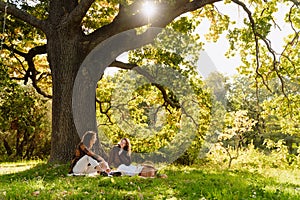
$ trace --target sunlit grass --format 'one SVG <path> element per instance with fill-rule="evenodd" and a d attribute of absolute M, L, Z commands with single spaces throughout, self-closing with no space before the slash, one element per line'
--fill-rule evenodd
<path fill-rule="evenodd" d="M 300 199 L 300 180 L 294 176 L 299 177 L 299 171 L 269 168 L 265 171 L 239 169 L 223 170 L 205 166 L 196 165 L 191 167 L 171 165 L 161 169 L 160 173 L 165 173 L 169 176 L 166 179 L 158 178 L 122 177 L 68 177 L 67 174 L 68 165 L 55 165 L 40 161 L 32 161 L 28 162 L 4 163 L 0 164 L 2 172 L 0 176 L 0 199 L 105 199 L 203 199 L 285 199 Z"/>
<path fill-rule="evenodd" d="M 7 163 L 0 163 L 0 175 L 4 174 L 8 174 L 13 173 L 24 171 L 36 166 L 36 165 L 41 163 L 44 161 L 37 161 L 33 160 L 35 161 L 26 161 L 10 163 L 6 162 Z"/>

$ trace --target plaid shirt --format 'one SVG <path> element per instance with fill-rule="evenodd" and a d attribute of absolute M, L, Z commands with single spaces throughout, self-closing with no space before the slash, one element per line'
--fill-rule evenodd
<path fill-rule="evenodd" d="M 70 170 L 69 168 L 69 173 L 73 173 L 73 168 L 78 161 L 79 160 L 84 156 L 87 155 L 91 157 L 99 162 L 103 161 L 103 158 L 100 156 L 91 151 L 81 142 L 77 145 L 77 146 L 75 150 L 75 155 L 74 155 L 72 160 L 71 161 Z"/>

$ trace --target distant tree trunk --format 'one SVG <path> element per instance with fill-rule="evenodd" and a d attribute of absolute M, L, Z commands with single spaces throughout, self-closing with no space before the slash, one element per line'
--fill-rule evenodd
<path fill-rule="evenodd" d="M 4 139 L 3 138 L 3 143 L 6 150 L 8 156 L 12 155 L 13 152 L 10 146 L 9 147 L 9 143 Z"/>
<path fill-rule="evenodd" d="M 17 130 L 16 145 L 15 143 L 16 149 L 16 151 L 15 156 L 18 157 L 22 156 L 22 149 L 23 151 L 21 144 L 21 139 L 22 135 L 21 137 L 22 133 L 19 131 L 21 130 Z"/>

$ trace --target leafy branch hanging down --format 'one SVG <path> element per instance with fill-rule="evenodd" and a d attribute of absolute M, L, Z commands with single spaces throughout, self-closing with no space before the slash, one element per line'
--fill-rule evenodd
<path fill-rule="evenodd" d="M 152 75 L 142 68 L 135 64 L 127 63 L 115 60 L 113 63 L 111 63 L 110 67 L 117 67 L 121 69 L 130 69 L 135 71 L 139 74 L 143 76 L 154 86 L 161 92 L 164 102 L 161 106 L 162 106 L 171 113 L 172 111 L 167 107 L 171 106 L 173 108 L 177 109 L 181 109 L 182 113 L 192 120 L 194 124 L 198 127 L 199 125 L 197 121 L 192 117 L 194 116 L 189 115 L 185 108 L 185 102 L 180 103 L 173 92 L 170 91 L 168 92 L 165 87 L 158 83 Z"/>
<path fill-rule="evenodd" d="M 273 70 L 277 71 L 276 67 L 277 63 L 276 62 L 276 58 L 275 51 L 271 48 L 270 43 L 270 41 L 269 41 L 257 31 L 255 20 L 253 19 L 251 11 L 248 8 L 245 3 L 242 2 L 238 0 L 233 0 L 233 2 L 241 6 L 246 13 L 247 13 L 249 21 L 250 21 L 253 34 L 254 34 L 255 43 L 256 55 L 256 72 L 258 77 L 259 76 L 261 78 L 263 83 L 270 92 L 272 92 L 263 76 L 259 71 L 260 65 L 260 61 L 259 57 L 260 53 L 259 46 L 259 39 L 261 39 L 265 44 L 272 55 L 273 57 Z M 277 72 L 277 76 L 278 74 L 280 78 L 280 80 L 282 80 L 279 74 Z M 283 90 L 284 93 L 284 88 L 282 88 Z M 256 81 L 257 79 L 257 77 L 256 76 Z"/>
<path fill-rule="evenodd" d="M 121 69 L 130 69 L 135 70 L 138 74 L 142 75 L 150 81 L 150 83 L 158 88 L 162 94 L 165 102 L 164 105 L 166 108 L 166 110 L 169 105 L 173 108 L 177 108 L 177 109 L 181 108 L 180 104 L 173 98 L 170 97 L 167 92 L 163 86 L 157 83 L 156 82 L 153 76 L 146 71 L 141 68 L 137 65 L 128 63 L 126 63 L 119 61 L 115 60 L 110 66 L 111 67 L 117 67 Z"/>
<path fill-rule="evenodd" d="M 295 4 L 292 6 L 291 7 L 288 14 L 288 20 L 290 24 L 291 28 L 295 34 L 290 41 L 288 41 L 280 55 L 279 61 L 280 60 L 282 60 L 282 56 L 285 60 L 286 58 L 293 67 L 293 70 L 296 71 L 296 64 L 290 59 L 289 54 L 290 48 L 293 49 L 297 48 L 297 44 L 299 44 L 299 38 L 300 30 L 297 30 L 292 19 L 292 16 L 291 16 L 295 7 L 299 8 L 300 3 L 299 1 L 297 5 L 294 1 Z M 288 75 L 291 76 L 291 74 L 286 70 Z"/>
<path fill-rule="evenodd" d="M 37 70 L 34 63 L 34 57 L 38 55 L 45 54 L 46 52 L 46 45 L 38 46 L 35 47 L 31 49 L 26 53 L 20 51 L 11 46 L 9 46 L 3 43 L 3 47 L 11 52 L 11 54 L 16 54 L 23 57 L 27 63 L 28 67 L 26 71 L 26 67 L 23 66 L 22 61 L 15 56 L 15 57 L 18 61 L 23 67 L 25 73 L 23 77 L 12 77 L 12 79 L 21 80 L 23 80 L 25 85 L 27 84 L 29 79 L 32 81 L 32 84 L 36 91 L 43 96 L 48 98 L 52 98 L 52 96 L 44 92 L 38 85 L 38 80 L 40 80 L 45 76 L 50 76 L 51 74 L 42 73 L 38 71 Z"/>
<path fill-rule="evenodd" d="M 268 83 L 268 76 L 273 72 L 275 72 L 281 84 L 281 91 L 286 98 L 289 99 L 289 98 L 286 92 L 285 85 L 285 81 L 284 74 L 280 74 L 283 69 L 280 65 L 281 58 L 282 56 L 286 58 L 292 65 L 294 65 L 294 61 L 290 60 L 288 55 L 285 55 L 285 51 L 287 50 L 289 45 L 292 45 L 298 42 L 299 35 L 299 31 L 298 31 L 293 27 L 293 23 L 291 19 L 290 18 L 292 10 L 295 5 L 298 6 L 297 4 L 293 5 L 290 9 L 289 20 L 295 35 L 290 42 L 287 43 L 284 49 L 280 54 L 278 53 L 272 48 L 270 40 L 266 38 L 266 34 L 264 34 L 260 33 L 260 27 L 258 27 L 258 24 L 253 17 L 253 15 L 248 6 L 244 3 L 238 0 L 231 0 L 235 3 L 243 8 L 243 9 L 247 14 L 251 27 L 255 42 L 255 48 L 256 54 L 255 52 L 256 62 L 256 71 L 255 69 L 256 75 L 256 87 L 258 87 L 258 77 L 261 78 L 263 84 L 272 94 L 272 91 Z M 259 71 L 261 67 L 260 60 L 260 54 L 259 40 L 263 41 L 263 42 L 266 47 L 268 51 L 272 56 L 272 67 L 269 71 L 266 77 Z M 262 9 L 261 15 L 264 15 L 263 14 L 266 9 Z M 271 20 L 276 24 L 273 19 Z M 277 58 L 279 54 L 279 58 L 277 60 Z"/>

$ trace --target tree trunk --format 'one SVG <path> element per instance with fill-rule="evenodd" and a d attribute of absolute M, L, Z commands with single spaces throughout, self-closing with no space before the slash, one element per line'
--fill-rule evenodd
<path fill-rule="evenodd" d="M 52 73 L 52 87 L 53 91 L 52 108 L 52 132 L 51 145 L 50 162 L 61 162 L 65 163 L 70 160 L 74 152 L 75 145 L 80 141 L 73 121 L 72 108 L 72 91 L 75 78 L 81 63 L 85 56 L 80 50 L 80 39 L 81 31 L 75 32 L 65 27 L 60 26 L 59 30 L 54 27 L 47 36 L 47 46 L 48 58 Z"/>
<path fill-rule="evenodd" d="M 8 156 L 12 155 L 13 152 L 9 144 L 6 139 L 3 139 L 3 143 L 6 150 Z"/>
<path fill-rule="evenodd" d="M 59 162 L 66 163 L 70 161 L 74 153 L 75 147 L 79 142 L 82 135 L 88 130 L 97 131 L 96 118 L 91 119 L 81 123 L 83 124 L 81 128 L 75 127 L 72 109 L 72 97 L 75 80 L 79 69 L 88 52 L 88 42 L 84 41 L 84 36 L 80 22 L 72 19 L 69 14 L 77 7 L 77 1 L 69 0 L 61 1 L 55 0 L 57 1 L 50 1 L 49 17 L 47 21 L 48 27 L 46 31 L 48 59 L 52 74 L 52 126 L 51 147 L 50 158 L 49 162 Z M 96 153 L 103 152 L 97 139 L 96 149 Z M 90 110 L 95 113 L 95 108 Z"/>

